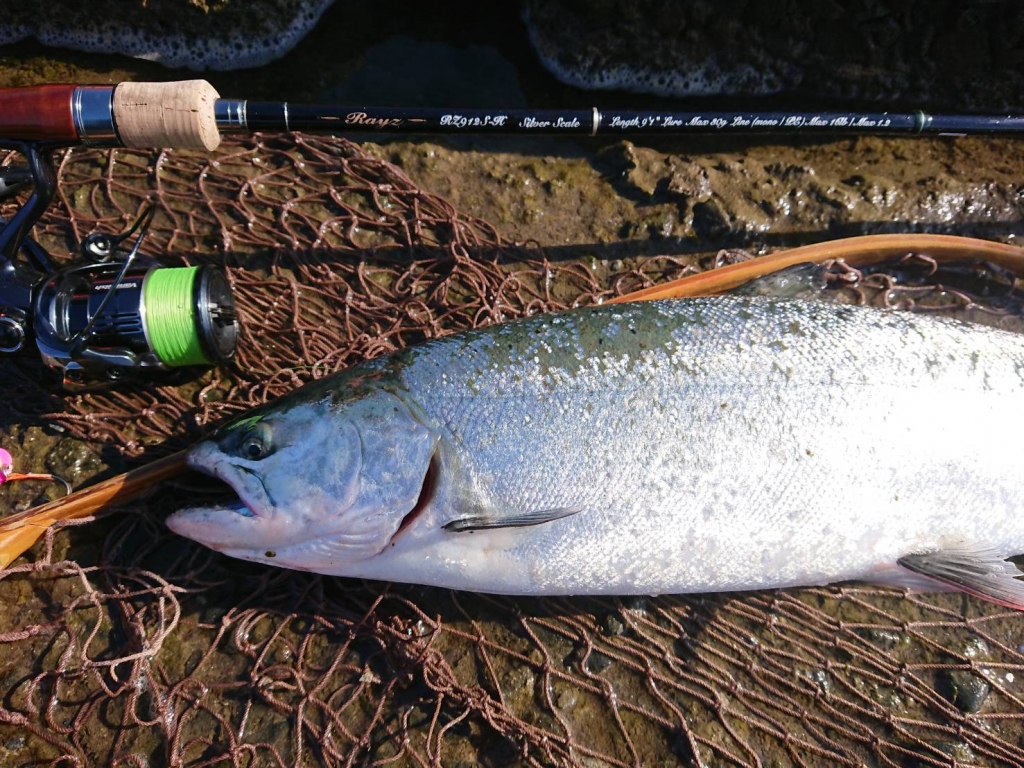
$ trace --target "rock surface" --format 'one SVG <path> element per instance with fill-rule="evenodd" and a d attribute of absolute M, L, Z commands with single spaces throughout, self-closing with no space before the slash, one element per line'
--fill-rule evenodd
<path fill-rule="evenodd" d="M 90 52 L 117 53 L 158 62 L 169 67 L 185 67 L 196 70 L 228 70 L 265 64 L 285 54 L 310 31 L 333 0 L 262 0 L 239 2 L 224 0 L 156 0 L 130 3 L 116 0 L 85 3 L 24 3 L 5 8 L 3 23 L 0 27 L 0 45 L 33 38 L 44 44 Z"/>
<path fill-rule="evenodd" d="M 546 67 L 563 81 L 583 88 L 620 89 L 671 97 L 722 94 L 763 95 L 784 91 L 867 100 L 904 99 L 917 103 L 972 105 L 994 108 L 1024 104 L 1024 85 L 1020 65 L 1024 58 L 1024 9 L 1017 3 L 1002 1 L 883 2 L 864 0 L 848 3 L 791 1 L 762 4 L 745 0 L 555 0 L 525 0 L 524 11 L 533 44 Z"/>

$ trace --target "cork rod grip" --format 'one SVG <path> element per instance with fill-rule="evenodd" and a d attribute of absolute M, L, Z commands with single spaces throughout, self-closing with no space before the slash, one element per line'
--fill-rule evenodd
<path fill-rule="evenodd" d="M 215 149 L 221 140 L 215 117 L 215 103 L 220 94 L 204 79 L 161 83 L 122 82 L 116 87 L 113 97 L 114 120 L 123 146 L 139 148 L 163 147 Z"/>

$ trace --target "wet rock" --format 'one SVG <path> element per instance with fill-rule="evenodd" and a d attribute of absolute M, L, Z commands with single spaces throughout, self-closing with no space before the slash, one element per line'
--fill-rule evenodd
<path fill-rule="evenodd" d="M 944 693 L 947 699 L 963 712 L 972 714 L 980 711 L 991 691 L 991 686 L 986 680 L 966 670 L 954 670 L 948 672 L 944 677 Z"/>
<path fill-rule="evenodd" d="M 988 659 L 992 655 L 989 647 L 985 640 L 980 637 L 972 636 L 964 644 L 960 650 L 968 659 Z"/>
<path fill-rule="evenodd" d="M 626 173 L 626 178 L 633 187 L 650 198 L 655 195 L 664 178 L 666 158 L 651 150 L 636 148 L 628 144 L 626 151 L 632 168 Z"/>
<path fill-rule="evenodd" d="M 648 612 L 648 601 L 646 597 L 640 596 L 635 596 L 631 597 L 628 597 L 623 600 L 623 604 L 628 610 L 636 612 L 639 616 L 646 616 Z"/>
<path fill-rule="evenodd" d="M 684 635 L 676 638 L 673 642 L 673 652 L 679 659 L 690 659 L 694 657 L 697 651 L 697 644 L 693 639 Z"/>
<path fill-rule="evenodd" d="M 559 682 L 553 685 L 552 691 L 554 700 L 557 706 L 563 710 L 571 710 L 577 703 L 578 699 L 577 690 L 565 683 Z"/>
<path fill-rule="evenodd" d="M 701 765 L 699 755 L 695 754 L 692 743 L 685 733 L 678 732 L 673 735 L 670 748 L 674 756 L 681 761 L 679 764 L 687 767 Z"/>
<path fill-rule="evenodd" d="M 729 215 L 720 201 L 713 199 L 694 205 L 692 211 L 692 227 L 698 237 L 709 241 L 718 239 L 729 233 L 731 228 Z"/>
<path fill-rule="evenodd" d="M 793 83 L 798 72 L 781 60 L 774 60 L 747 35 L 743 47 L 728 42 L 740 30 L 730 21 L 737 3 L 679 2 L 666 4 L 648 0 L 633 3 L 623 0 L 586 3 L 569 0 L 552 3 L 527 0 L 523 12 L 532 43 L 543 64 L 562 81 L 585 88 L 618 88 L 667 96 L 696 95 L 740 91 L 740 84 L 752 93 L 771 93 Z"/>
<path fill-rule="evenodd" d="M 877 647 L 883 650 L 890 650 L 900 645 L 905 645 L 908 641 L 908 635 L 894 630 L 870 628 L 857 631 L 858 633 Z"/>
<path fill-rule="evenodd" d="M 532 697 L 535 683 L 535 676 L 533 671 L 527 667 L 512 667 L 505 678 L 505 694 L 516 699 L 528 698 Z"/>
<path fill-rule="evenodd" d="M 636 146 L 629 142 L 622 142 L 602 152 L 602 158 L 611 168 L 613 175 L 618 175 L 630 190 L 649 198 L 660 196 L 681 198 L 692 203 L 701 202 L 710 198 L 712 191 L 708 172 L 702 165 L 684 157 L 665 154 L 652 149 Z"/>
<path fill-rule="evenodd" d="M 602 622 L 602 630 L 605 635 L 610 636 L 620 636 L 626 633 L 626 625 L 617 615 L 610 613 L 606 614 Z"/>
<path fill-rule="evenodd" d="M 976 762 L 976 757 L 973 751 L 967 743 L 950 741 L 938 741 L 931 745 L 944 754 L 954 759 L 959 764 L 972 764 Z M 915 768 L 933 764 L 932 762 L 914 761 L 911 765 Z"/>
<path fill-rule="evenodd" d="M 93 476 L 103 469 L 105 465 L 98 455 L 84 443 L 70 438 L 61 439 L 57 445 L 46 457 L 46 466 L 50 472 L 67 480 L 72 486 L 76 486 Z"/>
<path fill-rule="evenodd" d="M 126 3 L 121 0 L 96 0 L 87 4 L 59 1 L 42 4 L 16 4 L 6 7 L 0 31 L 0 45 L 32 37 L 43 44 L 93 52 L 118 53 L 159 62 L 167 66 L 222 70 L 259 66 L 282 56 L 310 31 L 333 0 L 215 0 L 161 0 L 139 3 Z"/>
<path fill-rule="evenodd" d="M 586 663 L 587 670 L 595 674 L 599 674 L 609 668 L 613 663 L 611 658 L 599 652 L 594 651 L 588 656 Z"/>
<path fill-rule="evenodd" d="M 565 658 L 564 663 L 566 667 L 585 669 L 587 671 L 594 674 L 599 674 L 611 666 L 612 660 L 607 656 L 594 649 L 590 649 L 589 654 L 585 646 L 578 646 Z"/>
<path fill-rule="evenodd" d="M 1010 0 L 983 3 L 861 0 L 844 5 L 796 0 L 769 4 L 739 0 L 659 2 L 655 0 L 543 0 L 526 0 L 523 11 L 531 41 L 544 66 L 565 83 L 591 89 L 619 89 L 673 97 L 718 94 L 762 95 L 784 90 L 812 94 L 880 100 L 902 97 L 937 103 L 997 107 L 1019 105 L 1024 99 L 1024 79 L 1019 65 L 1024 55 L 1020 34 L 1005 34 L 1021 26 L 1024 10 Z"/>
<path fill-rule="evenodd" d="M 904 700 L 902 696 L 892 688 L 886 685 L 870 684 L 868 690 L 869 694 L 872 698 L 876 702 L 887 709 L 896 711 L 904 708 Z"/>
<path fill-rule="evenodd" d="M 690 202 L 700 202 L 709 199 L 712 193 L 711 186 L 707 170 L 701 165 L 684 158 L 673 158 L 669 162 L 671 173 L 667 180 L 666 189 L 669 194 L 683 197 Z"/>
<path fill-rule="evenodd" d="M 813 684 L 820 689 L 822 693 L 828 695 L 832 689 L 832 680 L 826 669 L 814 669 L 809 671 L 808 677 Z"/>

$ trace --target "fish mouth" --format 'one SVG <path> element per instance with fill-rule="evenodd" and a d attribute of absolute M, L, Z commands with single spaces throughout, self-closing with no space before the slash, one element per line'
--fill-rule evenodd
<path fill-rule="evenodd" d="M 265 490 L 262 483 L 253 471 L 222 460 L 210 460 L 199 451 L 195 456 L 190 455 L 187 460 L 190 467 L 218 481 L 216 491 L 225 491 L 224 497 L 203 505 L 180 510 L 167 517 L 165 523 L 170 530 L 219 551 L 244 548 L 265 525 L 254 525 L 267 516 L 270 510 L 265 501 Z"/>
<path fill-rule="evenodd" d="M 232 500 L 225 500 L 215 504 L 208 505 L 206 508 L 210 510 L 229 511 L 244 517 L 250 518 L 254 518 L 258 517 L 244 501 L 237 497 Z"/>
<path fill-rule="evenodd" d="M 225 461 L 218 461 L 211 464 L 203 461 L 201 456 L 194 459 L 191 455 L 186 460 L 190 467 L 223 483 L 225 488 L 233 492 L 234 496 L 207 508 L 230 511 L 247 518 L 257 518 L 265 517 L 265 511 L 273 507 L 273 502 L 260 476 L 253 470 L 242 465 L 232 464 Z"/>

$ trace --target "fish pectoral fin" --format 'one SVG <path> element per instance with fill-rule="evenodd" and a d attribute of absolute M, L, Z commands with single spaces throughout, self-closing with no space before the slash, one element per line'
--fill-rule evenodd
<path fill-rule="evenodd" d="M 470 532 L 480 530 L 489 530 L 507 528 L 519 528 L 539 525 L 572 516 L 583 510 L 579 507 L 562 507 L 528 512 L 512 515 L 474 515 L 455 519 L 443 525 L 443 529 L 452 532 Z"/>
<path fill-rule="evenodd" d="M 898 564 L 913 572 L 930 578 L 969 594 L 1012 609 L 1024 610 L 1024 582 L 1016 578 L 1024 574 L 1004 558 L 1003 554 L 992 549 L 966 545 L 926 553 L 912 554 L 899 558 Z"/>

